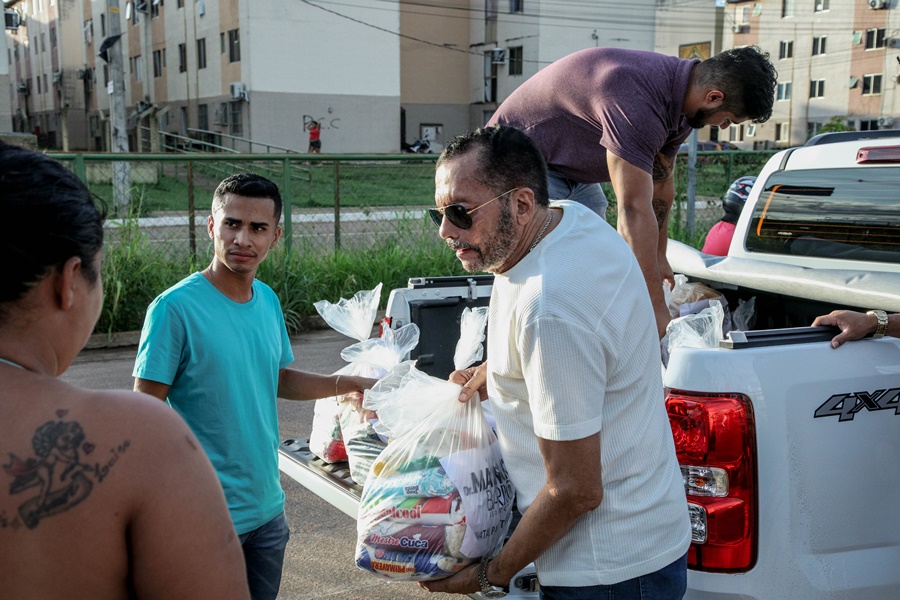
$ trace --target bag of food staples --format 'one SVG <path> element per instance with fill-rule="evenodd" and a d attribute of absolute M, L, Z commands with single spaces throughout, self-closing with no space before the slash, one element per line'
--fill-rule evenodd
<path fill-rule="evenodd" d="M 487 422 L 478 398 L 462 404 L 457 400 L 462 386 L 419 372 L 411 361 L 397 366 L 366 393 L 363 405 L 379 414 L 375 427 L 392 439 L 374 464 L 364 487 L 359 509 L 356 566 L 388 579 L 423 581 L 446 577 L 496 551 L 502 544 L 510 523 L 514 492 L 494 434 Z M 472 365 L 474 354 L 462 352 L 455 361 L 457 368 Z M 459 345 L 474 347 L 465 334 Z"/>
<path fill-rule="evenodd" d="M 324 300 L 315 303 L 316 310 L 333 329 L 360 341 L 342 350 L 341 357 L 349 363 L 335 373 L 378 378 L 401 361 L 418 342 L 419 330 L 417 325 L 409 324 L 396 330 L 386 329 L 381 337 L 370 338 L 378 307 L 382 284 L 373 289 L 358 292 L 350 299 L 341 299 L 336 305 Z M 349 463 L 351 479 L 363 485 L 373 462 L 384 448 L 386 442 L 372 427 L 373 414 L 343 397 L 318 400 L 314 417 L 313 430 L 317 443 L 313 445 L 313 435 L 310 442 L 311 450 L 325 460 L 329 460 L 316 451 L 327 452 L 329 448 L 338 446 L 338 437 L 343 447 L 344 457 Z"/>

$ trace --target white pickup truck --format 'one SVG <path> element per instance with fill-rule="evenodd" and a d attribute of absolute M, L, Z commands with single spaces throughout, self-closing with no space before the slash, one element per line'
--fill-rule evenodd
<path fill-rule="evenodd" d="M 837 330 L 807 327 L 815 317 L 837 308 L 900 310 L 900 131 L 819 135 L 804 146 L 775 154 L 763 169 L 741 215 L 728 257 L 713 257 L 671 240 L 668 255 L 673 270 L 720 291 L 731 307 L 755 297 L 755 326 L 744 332 L 733 332 L 715 348 L 674 348 L 665 373 L 666 401 L 686 488 L 694 539 L 689 552 L 688 599 L 884 600 L 900 597 L 900 340 L 893 338 L 856 341 L 833 350 L 828 342 Z M 459 316 L 464 307 L 483 305 L 490 298 L 491 276 L 411 279 L 409 288 L 393 291 L 386 313 L 389 327 L 419 323 L 421 344 L 411 355 L 430 375 L 443 376 L 450 372 Z M 326 465 L 307 452 L 304 440 L 285 440 L 280 456 L 283 471 L 354 518 L 360 489 L 348 479 L 346 465 Z M 510 597 L 537 598 L 537 578 L 528 568 L 514 579 Z"/>

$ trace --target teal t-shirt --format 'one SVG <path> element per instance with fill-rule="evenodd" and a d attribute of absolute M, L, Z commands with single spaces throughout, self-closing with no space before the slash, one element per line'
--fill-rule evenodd
<path fill-rule="evenodd" d="M 194 273 L 158 296 L 148 308 L 142 333 L 133 376 L 170 385 L 167 402 L 185 419 L 199 440 L 217 472 L 238 534 L 249 533 L 275 517 L 284 509 L 284 494 L 280 485 L 278 463 L 279 428 L 276 402 L 279 372 L 294 360 L 278 297 L 269 287 L 254 280 L 252 300 L 245 303 L 235 302 L 220 292 L 200 273 Z"/>

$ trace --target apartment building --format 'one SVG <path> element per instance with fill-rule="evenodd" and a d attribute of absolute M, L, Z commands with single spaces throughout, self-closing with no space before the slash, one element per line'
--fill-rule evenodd
<path fill-rule="evenodd" d="M 747 149 L 795 146 L 836 118 L 859 130 L 894 127 L 900 59 L 900 32 L 893 0 L 576 0 L 397 0 L 82 0 L 5 0 L 5 8 L 15 10 L 22 23 L 7 32 L 10 112 L 13 130 L 38 132 L 45 147 L 99 150 L 109 148 L 110 66 L 97 55 L 110 34 L 112 14 L 120 17 L 127 125 L 132 149 L 150 149 L 155 130 L 244 150 L 285 149 L 306 151 L 308 121 L 321 121 L 324 152 L 394 152 L 417 137 L 440 145 L 457 133 L 481 125 L 513 90 L 544 66 L 572 52 L 599 45 L 655 51 L 702 59 L 734 46 L 754 44 L 769 52 L 780 75 L 773 117 L 765 124 L 740 124 L 727 131 L 702 130 L 700 139 L 727 140 Z"/>
<path fill-rule="evenodd" d="M 772 117 L 766 124 L 738 124 L 723 134 L 726 139 L 746 148 L 763 147 L 787 147 L 801 144 L 835 119 L 859 130 L 893 129 L 898 115 L 897 92 L 900 76 L 900 21 L 895 3 L 888 0 L 728 0 L 725 8 L 724 31 L 727 46 L 757 45 L 769 52 L 779 74 L 776 100 Z"/>
<path fill-rule="evenodd" d="M 398 149 L 400 80 L 399 37 L 383 33 L 399 31 L 399 10 L 389 4 L 367 2 L 337 14 L 308 1 L 282 0 L 8 0 L 4 5 L 20 14 L 21 24 L 8 33 L 13 129 L 38 133 L 44 146 L 94 150 L 108 149 L 112 73 L 107 62 L 100 57 L 101 48 L 122 54 L 125 71 L 124 92 L 130 148 L 149 149 L 150 132 L 156 129 L 177 136 L 200 138 L 240 150 L 250 150 L 249 140 L 256 142 L 253 151 L 289 149 L 305 151 L 309 143 L 305 125 L 314 119 L 322 123 L 322 143 L 325 152 L 386 152 Z M 122 36 L 113 44 L 110 31 L 113 17 L 118 17 Z"/>

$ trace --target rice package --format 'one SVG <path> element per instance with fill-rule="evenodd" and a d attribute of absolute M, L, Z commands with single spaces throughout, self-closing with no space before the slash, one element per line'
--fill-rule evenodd
<path fill-rule="evenodd" d="M 386 329 L 382 337 L 370 338 L 380 299 L 381 283 L 375 289 L 360 291 L 348 300 L 342 298 L 336 305 L 326 301 L 315 302 L 315 307 L 324 320 L 335 330 L 360 341 L 342 350 L 341 357 L 349 363 L 335 373 L 378 378 L 401 361 L 418 342 L 419 330 L 417 325 L 409 324 L 396 330 Z M 362 485 L 373 463 L 387 443 L 372 427 L 373 414 L 339 398 L 319 399 L 316 404 L 310 446 L 312 452 L 327 462 L 349 461 L 351 479 Z"/>
<path fill-rule="evenodd" d="M 363 490 L 358 517 L 358 534 L 355 558 L 358 567 L 390 580 L 425 581 L 447 577 L 499 549 L 509 528 L 514 492 L 494 434 L 486 420 L 479 400 L 459 403 L 460 386 L 419 372 L 411 361 L 397 366 L 365 394 L 364 407 L 376 411 L 379 418 L 374 427 L 392 440 L 374 463 Z M 466 359 L 455 360 L 457 367 L 463 362 L 468 366 L 473 355 L 469 352 Z M 483 331 L 484 313 L 475 314 L 481 321 Z M 472 340 L 464 334 L 461 343 Z"/>

